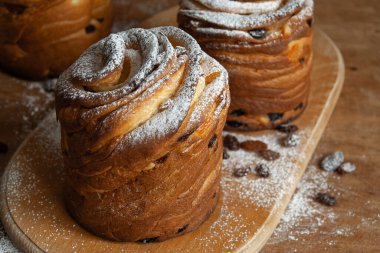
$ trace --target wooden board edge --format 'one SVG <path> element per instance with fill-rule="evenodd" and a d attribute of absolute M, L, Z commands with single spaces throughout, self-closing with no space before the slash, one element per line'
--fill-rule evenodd
<path fill-rule="evenodd" d="M 326 127 L 337 103 L 344 84 L 345 72 L 345 66 L 343 57 L 339 49 L 327 34 L 326 34 L 321 30 L 317 28 L 317 32 L 324 36 L 333 48 L 337 57 L 338 65 L 337 77 L 330 93 L 327 99 L 316 125 L 310 135 L 309 140 L 319 142 Z M 290 194 L 287 194 L 284 198 L 286 205 L 282 205 L 269 215 L 262 227 L 266 224 L 273 228 L 268 236 L 264 231 L 258 231 L 258 237 L 252 238 L 247 244 L 236 252 L 259 252 L 263 248 L 275 229 L 279 223 L 296 189 L 300 182 L 308 164 L 305 164 L 302 170 L 297 174 L 296 183 L 292 187 Z M 308 156 L 303 160 L 308 162 L 310 161 L 318 145 L 309 145 L 310 142 L 307 142 L 306 145 L 313 148 L 307 148 L 305 152 Z"/>
<path fill-rule="evenodd" d="M 14 160 L 14 156 L 16 158 L 21 151 L 34 135 L 34 134 L 40 130 L 53 112 L 53 111 L 48 112 L 44 119 L 39 123 L 37 127 L 33 130 L 31 132 L 20 145 L 12 156 L 8 164 L 5 168 L 3 175 L 1 176 L 0 187 L 0 218 L 6 232 L 11 241 L 17 249 L 23 252 L 38 253 L 44 253 L 44 251 L 29 238 L 17 224 L 14 219 L 9 208 L 7 201 L 7 184 L 9 176 L 10 170 L 9 164 Z"/>

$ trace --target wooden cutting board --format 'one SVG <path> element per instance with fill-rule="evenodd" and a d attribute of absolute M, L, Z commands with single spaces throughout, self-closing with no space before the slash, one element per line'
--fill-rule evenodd
<path fill-rule="evenodd" d="M 144 244 L 111 242 L 95 236 L 78 226 L 66 211 L 62 200 L 63 182 L 64 175 L 59 143 L 59 126 L 55 119 L 54 113 L 49 114 L 24 142 L 12 158 L 3 175 L 1 189 L 1 218 L 8 235 L 19 249 L 26 252 L 137 252 L 208 252 L 255 252 L 260 250 L 275 229 L 315 149 L 338 99 L 344 81 L 344 63 L 340 52 L 331 40 L 321 30 L 315 29 L 314 51 L 315 55 L 309 104 L 302 117 L 294 123 L 300 127 L 301 142 L 296 148 L 284 148 L 279 144 L 284 135 L 273 131 L 262 131 L 248 135 L 235 135 L 241 140 L 252 139 L 265 141 L 271 149 L 275 150 L 281 154 L 281 159 L 267 164 L 271 169 L 271 176 L 265 179 L 256 177 L 253 173 L 243 178 L 233 177 L 233 168 L 263 162 L 259 156 L 241 150 L 230 153 L 230 159 L 224 160 L 221 179 L 222 193 L 217 209 L 199 229 L 183 236 L 159 243 Z M 164 25 L 174 25 L 177 8 L 171 8 L 143 22 L 144 27 Z"/>

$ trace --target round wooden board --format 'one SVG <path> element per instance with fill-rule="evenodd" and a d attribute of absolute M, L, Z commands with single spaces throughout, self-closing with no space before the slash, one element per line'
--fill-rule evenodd
<path fill-rule="evenodd" d="M 253 175 L 241 180 L 233 177 L 231 172 L 233 167 L 231 162 L 225 161 L 222 170 L 222 194 L 217 209 L 205 223 L 196 231 L 164 242 L 147 244 L 111 242 L 95 236 L 78 226 L 66 211 L 62 201 L 63 181 L 63 167 L 59 144 L 59 129 L 54 113 L 49 114 L 39 126 L 24 142 L 12 158 L 3 175 L 1 189 L 1 218 L 7 232 L 14 243 L 21 250 L 27 252 L 163 252 L 252 252 L 259 251 L 275 229 L 312 155 L 338 99 L 344 81 L 344 63 L 340 52 L 331 40 L 320 30 L 315 29 L 314 50 L 315 54 L 309 104 L 302 117 L 295 122 L 302 130 L 300 146 L 289 150 L 281 151 L 282 158 L 278 161 L 275 167 L 287 172 L 280 176 L 260 180 Z M 143 27 L 174 24 L 176 8 L 172 8 L 157 15 L 143 23 Z M 265 140 L 279 138 L 279 134 L 273 131 L 264 131 L 251 134 L 251 138 L 257 139 L 264 138 Z M 261 185 L 267 183 L 275 190 L 268 191 L 274 196 L 269 196 L 265 189 L 252 192 L 256 185 Z M 250 187 L 250 196 L 239 191 L 245 187 Z M 267 199 L 274 201 L 263 201 Z"/>

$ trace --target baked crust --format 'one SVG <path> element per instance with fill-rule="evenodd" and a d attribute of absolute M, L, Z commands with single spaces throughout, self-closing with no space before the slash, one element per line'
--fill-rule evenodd
<path fill-rule="evenodd" d="M 310 74 L 312 63 L 312 30 L 313 0 L 277 0 L 255 1 L 207 0 L 182 0 L 178 17 L 179 26 L 197 39 L 203 50 L 217 60 L 228 70 L 230 79 L 231 101 L 226 129 L 246 131 L 272 128 L 297 118 L 303 111 L 307 104 L 310 81 Z"/>
<path fill-rule="evenodd" d="M 226 70 L 212 58 L 202 52 L 195 40 L 180 29 L 173 27 L 162 27 L 148 30 L 134 29 L 111 35 L 90 47 L 58 80 L 56 95 L 57 116 L 61 124 L 63 158 L 67 175 L 66 200 L 68 210 L 79 223 L 100 236 L 119 241 L 140 241 L 145 242 L 160 241 L 192 231 L 205 221 L 216 206 L 219 193 L 220 170 L 222 158 L 222 130 L 226 119 L 229 102 L 228 78 Z"/>
<path fill-rule="evenodd" d="M 5 70 L 15 75 L 23 78 L 40 80 L 49 77 L 56 77 L 71 65 L 80 55 L 85 49 L 95 42 L 109 34 L 112 22 L 112 4 L 111 0 L 83 0 L 79 1 L 59 0 L 0 0 L 0 67 Z"/>

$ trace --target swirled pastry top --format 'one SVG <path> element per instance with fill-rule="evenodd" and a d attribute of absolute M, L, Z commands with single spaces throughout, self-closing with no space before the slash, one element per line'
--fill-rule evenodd
<path fill-rule="evenodd" d="M 66 150 L 71 158 L 78 157 L 80 163 L 85 163 L 84 159 L 92 153 L 101 153 L 101 157 L 120 154 L 123 149 L 134 147 L 137 153 L 139 147 L 148 142 L 158 143 L 169 138 L 176 138 L 184 132 L 196 129 L 206 117 L 213 117 L 218 118 L 220 113 L 229 103 L 228 79 L 226 70 L 217 62 L 202 51 L 197 43 L 190 35 L 175 27 L 161 27 L 149 30 L 134 29 L 111 35 L 95 44 L 85 51 L 77 61 L 67 70 L 62 74 L 58 81 L 56 93 L 56 104 L 57 114 L 63 129 L 69 137 L 67 141 L 76 142 L 66 145 L 72 149 Z"/>
<path fill-rule="evenodd" d="M 224 33 L 224 35 L 252 38 L 247 32 L 257 29 L 264 28 L 269 28 L 273 34 L 267 34 L 267 37 L 280 35 L 276 31 L 279 24 L 291 20 L 291 22 L 298 23 L 312 18 L 313 10 L 313 0 L 269 0 L 257 1 L 253 0 L 249 1 L 217 0 L 182 0 L 179 15 L 189 18 L 191 20 L 189 25 L 195 30 L 206 31 L 210 34 L 219 34 Z"/>

